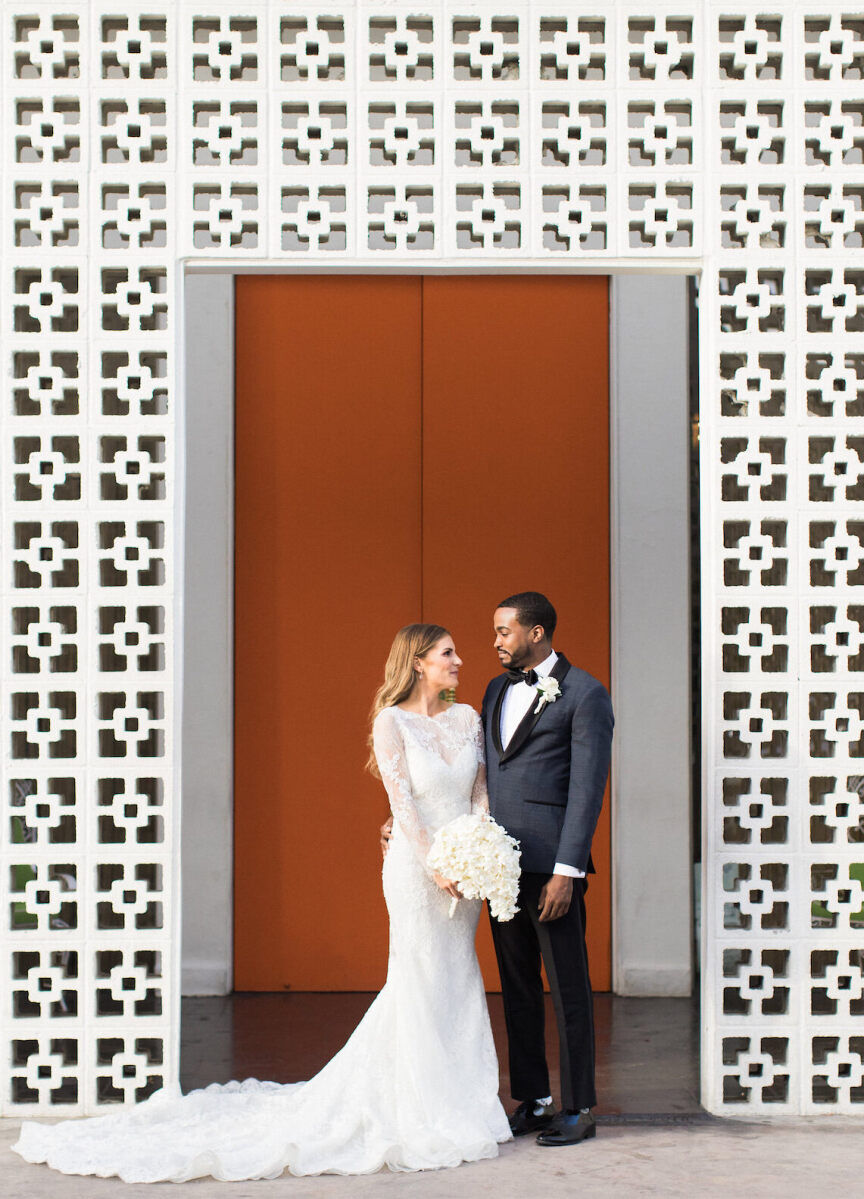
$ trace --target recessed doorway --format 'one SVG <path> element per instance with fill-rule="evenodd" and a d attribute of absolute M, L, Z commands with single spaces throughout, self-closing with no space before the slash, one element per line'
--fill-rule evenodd
<path fill-rule="evenodd" d="M 687 277 L 623 275 L 599 281 L 608 291 L 609 398 L 609 582 L 611 687 L 617 716 L 610 801 L 611 989 L 619 996 L 690 996 L 697 967 L 691 912 L 694 849 L 692 806 L 700 796 L 691 717 L 691 617 L 698 562 L 697 522 L 691 521 L 691 453 L 698 426 L 689 375 L 694 310 Z M 186 996 L 226 996 L 241 983 L 234 976 L 234 653 L 235 277 L 209 272 L 184 279 L 187 369 L 182 873 L 183 887 L 182 990 Z M 454 562 L 474 531 L 457 517 L 469 508 L 474 475 L 487 460 L 495 476 L 484 490 L 496 496 L 521 478 L 521 464 L 498 466 L 499 439 L 506 432 L 497 396 L 512 383 L 507 370 L 487 388 L 475 387 L 482 404 L 466 403 L 454 386 L 440 423 L 459 451 L 414 486 L 416 525 L 387 561 L 412 561 L 409 603 L 431 614 L 444 610 L 466 654 L 462 696 L 476 703 L 491 666 L 486 606 L 503 581 L 481 575 L 489 563 L 509 566 L 506 543 L 477 538 L 479 581 L 474 594 L 441 575 L 447 585 L 433 594 L 437 571 L 416 572 L 424 497 L 445 531 L 452 529 Z M 368 866 L 365 895 L 351 932 L 365 938 L 373 991 L 383 978 L 387 949 L 375 829 L 387 808 L 382 788 L 362 772 L 366 712 L 392 629 L 404 619 L 403 597 L 392 583 L 361 594 L 344 627 L 362 610 L 366 629 L 378 622 L 379 643 L 366 681 L 353 698 L 355 729 L 339 741 L 355 754 L 351 794 L 356 803 L 342 805 L 357 834 L 351 852 Z M 484 325 L 475 321 L 458 330 L 463 349 L 449 348 L 440 369 L 442 379 L 497 370 L 476 355 Z M 546 577 L 545 584 L 561 609 L 560 645 L 578 661 L 584 632 L 601 627 L 596 619 L 571 614 L 565 579 Z M 398 357 L 393 331 L 394 321 L 368 322 L 376 372 L 387 380 Z M 333 704 L 331 678 L 305 662 L 290 684 L 313 705 Z M 338 324 L 323 322 L 298 358 L 325 363 L 338 353 Z M 299 832 L 313 871 L 322 857 L 314 794 Z M 516 421 L 536 418 L 539 375 L 523 385 Z M 267 516 L 248 532 L 262 539 L 265 563 L 275 561 L 273 521 Z M 494 454 L 471 458 L 472 421 L 492 434 Z M 272 940 L 283 935 L 266 904 L 248 915 Z M 422 343 L 415 341 L 403 395 L 412 396 L 422 366 Z M 367 493 L 358 485 L 337 516 L 368 514 Z M 251 628 L 251 652 L 267 655 L 273 630 Z M 338 623 L 317 608 L 305 614 L 313 630 Z M 552 360 L 567 377 L 580 369 L 572 352 Z M 591 516 L 592 499 L 583 500 L 572 522 L 578 528 Z M 438 544 L 437 563 L 450 545 L 426 532 L 426 550 Z M 301 520 L 311 519 L 309 495 L 296 497 Z M 366 407 L 357 406 L 357 445 L 362 445 Z M 428 368 L 424 407 L 436 410 L 429 394 L 435 363 Z M 489 284 L 519 282 L 517 275 L 489 277 Z M 556 333 L 558 346 L 569 345 L 569 325 Z M 272 828 L 261 822 L 260 845 L 268 845 Z M 358 898 L 348 890 L 342 898 L 347 910 Z M 296 367 L 289 360 L 281 369 L 288 379 Z M 419 325 L 415 304 L 410 323 L 415 335 Z M 427 411 L 427 442 L 436 439 Z M 255 485 L 272 486 L 262 470 Z M 425 274 L 423 284 L 449 279 Z M 553 322 L 534 338 L 541 345 Z M 597 478 L 591 495 L 602 504 Z M 293 979 L 283 971 L 278 988 Z M 555 552 L 556 569 L 567 557 Z M 409 289 L 420 280 L 401 278 Z"/>

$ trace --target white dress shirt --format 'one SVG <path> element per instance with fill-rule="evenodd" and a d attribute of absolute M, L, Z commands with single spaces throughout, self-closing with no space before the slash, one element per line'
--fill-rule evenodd
<path fill-rule="evenodd" d="M 502 746 L 506 749 L 516 729 L 529 710 L 539 699 L 537 688 L 524 682 L 507 685 L 501 708 L 500 729 Z M 548 657 L 534 668 L 539 678 L 550 675 L 558 657 L 557 653 L 553 650 Z M 586 873 L 566 863 L 555 862 L 554 873 L 574 878 L 584 878 Z"/>

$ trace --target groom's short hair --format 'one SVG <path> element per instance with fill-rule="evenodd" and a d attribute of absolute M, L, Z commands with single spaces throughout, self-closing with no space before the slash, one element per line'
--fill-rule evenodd
<path fill-rule="evenodd" d="M 499 603 L 498 608 L 510 608 L 515 609 L 519 623 L 528 628 L 532 628 L 538 625 L 543 627 L 546 638 L 551 639 L 554 634 L 557 623 L 557 615 L 555 609 L 546 596 L 538 592 L 528 591 L 510 596 Z"/>

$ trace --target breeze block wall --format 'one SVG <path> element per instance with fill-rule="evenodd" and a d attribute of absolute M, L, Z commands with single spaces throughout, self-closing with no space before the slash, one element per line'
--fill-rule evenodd
<path fill-rule="evenodd" d="M 756 3 L 487 3 L 169 4 L 2 4 L 3 244 L 0 313 L 4 365 L 2 519 L 2 730 L 3 1112 L 76 1115 L 138 1100 L 177 1078 L 179 1034 L 179 670 L 182 659 L 182 287 L 188 269 L 699 272 L 704 782 L 703 942 L 703 1101 L 714 1113 L 864 1111 L 864 435 L 864 11 L 793 0 L 770 11 Z"/>

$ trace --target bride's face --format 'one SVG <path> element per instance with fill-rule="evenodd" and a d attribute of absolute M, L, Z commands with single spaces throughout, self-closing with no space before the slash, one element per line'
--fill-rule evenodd
<path fill-rule="evenodd" d="M 440 639 L 427 653 L 423 658 L 417 660 L 417 665 L 422 673 L 422 682 L 432 690 L 445 690 L 458 687 L 458 675 L 462 662 L 456 653 L 454 642 L 449 635 Z"/>

